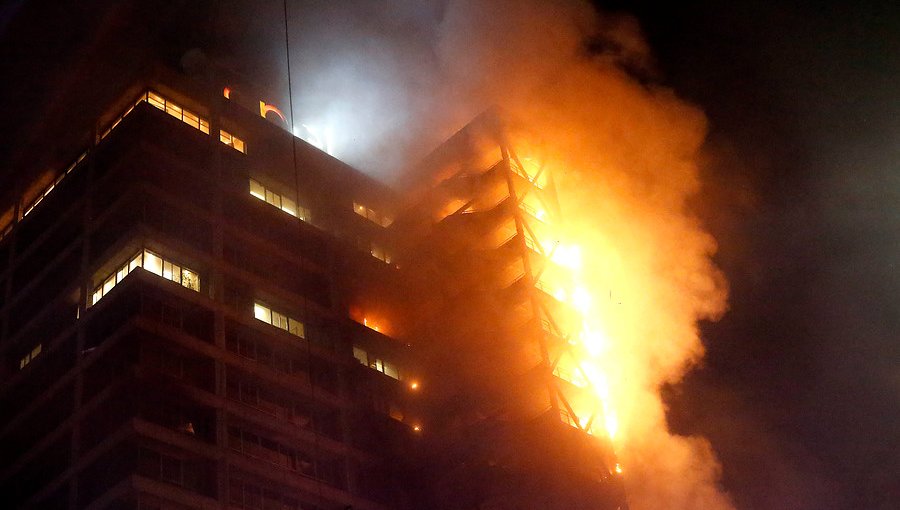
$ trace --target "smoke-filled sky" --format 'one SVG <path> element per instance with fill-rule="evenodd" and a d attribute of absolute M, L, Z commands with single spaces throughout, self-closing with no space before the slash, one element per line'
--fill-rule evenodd
<path fill-rule="evenodd" d="M 639 183 L 671 200 L 663 205 L 650 199 L 644 212 L 618 194 L 603 212 L 622 215 L 625 227 L 672 220 L 673 231 L 655 230 L 634 251 L 676 249 L 684 234 L 687 250 L 676 262 L 697 263 L 700 274 L 711 278 L 716 269 L 704 266 L 710 255 L 729 283 L 728 312 L 717 322 L 700 322 L 706 357 L 684 382 L 665 388 L 669 424 L 679 433 L 709 438 L 710 451 L 692 440 L 701 478 L 687 481 L 715 494 L 716 457 L 722 466 L 722 489 L 740 509 L 797 509 L 896 508 L 900 503 L 900 284 L 896 264 L 900 248 L 899 141 L 900 13 L 890 2 L 767 5 L 747 0 L 723 3 L 702 1 L 661 7 L 652 1 L 605 2 L 599 14 L 588 4 L 566 1 L 460 1 L 437 2 L 325 2 L 289 3 L 295 113 L 299 122 L 326 125 L 335 132 L 334 153 L 389 182 L 405 166 L 490 103 L 524 107 L 523 115 L 544 120 L 555 130 L 573 114 L 576 136 L 548 137 L 575 145 L 579 164 L 589 143 L 610 172 L 606 182 L 589 175 L 587 189 L 629 191 Z M 267 50 L 274 70 L 284 61 L 282 36 L 272 26 L 242 27 L 245 36 L 274 35 Z M 705 296 L 681 318 L 715 316 L 724 306 L 720 296 Z M 593 70 L 577 52 L 582 38 L 593 36 Z M 678 352 L 676 365 L 700 353 L 687 334 L 687 349 Z M 634 166 L 660 164 L 642 176 L 621 157 L 632 150 Z M 255 47 L 234 58 L 259 56 Z M 672 161 L 687 165 L 672 175 Z M 681 509 L 677 499 L 659 505 Z"/>

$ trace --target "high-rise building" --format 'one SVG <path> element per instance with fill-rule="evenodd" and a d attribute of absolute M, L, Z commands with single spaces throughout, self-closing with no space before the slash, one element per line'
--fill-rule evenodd
<path fill-rule="evenodd" d="M 60 117 L 29 125 L 33 142 L 6 157 L 0 205 L 0 504 L 5 508 L 102 509 L 437 509 L 626 508 L 618 468 L 602 427 L 603 417 L 573 359 L 577 313 L 555 298 L 549 284 L 563 270 L 553 263 L 553 225 L 560 215 L 551 175 L 513 146 L 501 113 L 486 112 L 430 154 L 393 190 L 292 134 L 277 107 L 260 100 L 251 83 L 211 64 L 204 73 L 189 72 L 160 60 L 160 65 L 138 67 L 92 92 L 84 75 L 59 85 L 49 109 Z M 109 33 L 81 46 L 81 61 L 108 47 Z"/>

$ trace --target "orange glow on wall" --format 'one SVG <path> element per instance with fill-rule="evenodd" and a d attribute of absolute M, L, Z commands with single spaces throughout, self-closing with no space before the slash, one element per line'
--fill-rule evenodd
<path fill-rule="evenodd" d="M 268 113 L 271 112 L 275 113 L 286 125 L 287 121 L 284 115 L 276 106 L 266 103 L 260 99 L 259 104 L 259 111 L 261 117 L 266 118 Z"/>

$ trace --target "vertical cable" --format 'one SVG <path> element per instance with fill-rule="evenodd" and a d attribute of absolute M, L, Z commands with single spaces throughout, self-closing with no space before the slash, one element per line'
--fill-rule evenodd
<path fill-rule="evenodd" d="M 295 184 L 295 203 L 299 213 L 301 203 L 299 194 L 300 182 L 297 164 L 297 158 L 296 137 L 294 133 L 294 117 L 290 52 L 289 35 L 289 24 L 287 0 L 283 0 L 284 21 L 285 33 L 286 65 L 288 85 L 290 124 L 289 129 L 292 148 L 292 161 Z M 314 440 L 314 470 L 318 495 L 317 507 L 321 505 L 323 500 L 321 475 L 319 466 L 321 461 L 317 416 L 316 387 L 309 334 L 305 340 L 307 344 L 307 364 L 312 397 L 312 412 L 311 421 Z M 308 318 L 304 298 L 304 320 L 308 322 Z M 301 228 L 301 221 L 298 217 L 297 227 Z"/>

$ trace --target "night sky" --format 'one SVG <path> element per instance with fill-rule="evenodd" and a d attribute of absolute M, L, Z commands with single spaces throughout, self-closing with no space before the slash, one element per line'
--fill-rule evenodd
<path fill-rule="evenodd" d="M 595 2 L 605 10 L 630 13 L 639 19 L 656 58 L 656 80 L 706 112 L 711 127 L 704 165 L 704 190 L 693 205 L 720 245 L 716 259 L 730 283 L 730 311 L 717 323 L 702 325 L 707 354 L 704 363 L 669 391 L 670 422 L 675 431 L 709 437 L 723 467 L 723 483 L 740 510 L 900 509 L 900 155 L 900 2 L 798 3 L 706 0 L 690 2 L 613 1 Z M 5 46 L 0 110 L 14 114 L 0 125 L 0 135 L 18 131 L 16 116 L 26 116 L 21 99 L 29 79 L 11 74 L 14 67 L 38 76 L 41 67 L 12 59 L 18 50 Z M 0 35 L 17 7 L 18 1 L 0 13 Z M 0 164 L 11 151 L 11 146 L 0 147 Z"/>
<path fill-rule="evenodd" d="M 741 509 L 900 509 L 900 274 L 897 267 L 900 245 L 900 6 L 894 2 L 779 4 L 703 1 L 668 5 L 640 2 L 601 2 L 607 9 L 631 12 L 639 18 L 657 58 L 658 78 L 707 112 L 711 129 L 705 169 L 706 187 L 695 207 L 720 244 L 717 259 L 731 285 L 730 310 L 719 323 L 702 326 L 708 353 L 703 366 L 669 392 L 671 426 L 682 433 L 700 433 L 711 439 L 723 465 L 724 484 Z"/>

